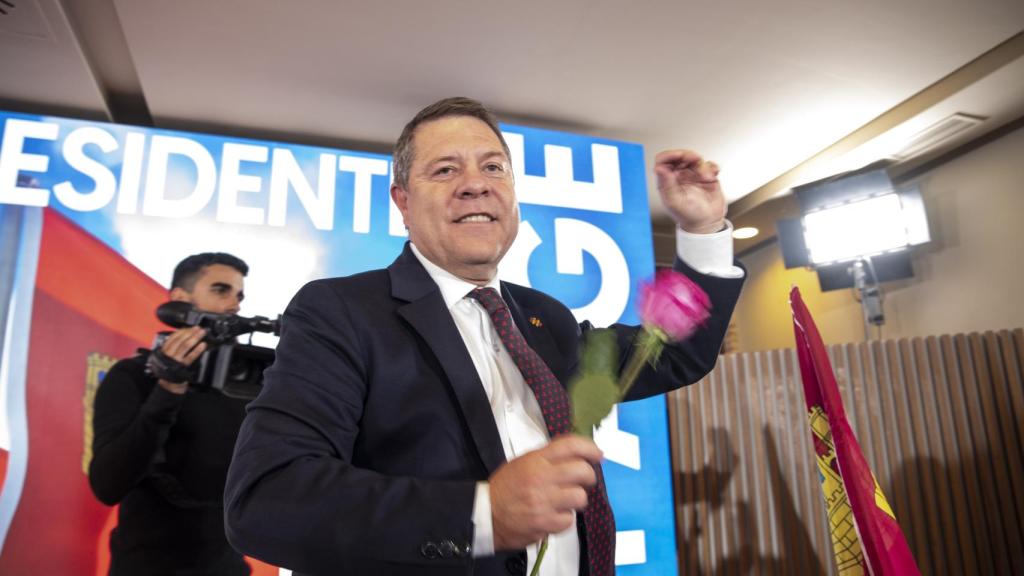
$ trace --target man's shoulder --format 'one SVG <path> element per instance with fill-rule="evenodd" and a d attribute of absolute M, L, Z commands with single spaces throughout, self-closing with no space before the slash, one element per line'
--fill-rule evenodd
<path fill-rule="evenodd" d="M 551 296 L 537 289 L 506 281 L 502 281 L 501 284 L 504 289 L 508 290 L 511 295 L 518 300 L 548 304 L 556 304 L 561 305 L 560 302 Z"/>
<path fill-rule="evenodd" d="M 518 305 L 524 308 L 553 311 L 564 315 L 572 318 L 572 314 L 568 307 L 558 300 L 542 291 L 532 288 L 508 282 L 502 282 L 502 286 L 506 289 Z"/>
<path fill-rule="evenodd" d="M 142 392 L 156 384 L 156 379 L 146 373 L 146 359 L 149 351 L 140 349 L 136 355 L 119 360 L 109 368 L 103 376 L 102 385 L 111 386 L 137 386 Z"/>
<path fill-rule="evenodd" d="M 139 349 L 135 355 L 118 360 L 107 372 L 108 374 L 117 373 L 135 376 L 145 376 L 145 365 L 149 350 L 143 349 Z"/>
<path fill-rule="evenodd" d="M 298 295 L 322 297 L 329 294 L 333 294 L 339 297 L 344 297 L 363 292 L 372 293 L 379 292 L 388 282 L 387 269 L 375 269 L 348 276 L 325 278 L 310 281 L 299 290 Z"/>

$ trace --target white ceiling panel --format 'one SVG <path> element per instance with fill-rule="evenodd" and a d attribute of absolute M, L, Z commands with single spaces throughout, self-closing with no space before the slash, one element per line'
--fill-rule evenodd
<path fill-rule="evenodd" d="M 61 6 L 56 0 L 8 0 L 14 7 L 2 6 L 7 14 L 0 15 L 0 100 L 20 108 L 36 107 L 72 111 L 95 118 L 107 116 L 105 102 Z"/>
<path fill-rule="evenodd" d="M 443 96 L 462 94 L 481 99 L 510 121 L 637 142 L 645 146 L 649 159 L 660 149 L 676 146 L 695 148 L 721 163 L 727 194 L 734 200 L 766 183 L 1024 29 L 1024 3 L 1019 0 L 760 1 L 586 0 L 498 2 L 457 0 L 365 2 L 326 0 L 86 0 L 107 9 L 90 11 L 64 0 L 81 29 L 94 39 L 104 27 L 123 35 L 126 55 L 101 75 L 109 90 L 120 73 L 133 73 L 155 125 L 278 135 L 306 142 L 360 142 L 384 147 L 393 142 L 405 121 L 419 108 Z M 37 102 L 41 106 L 104 111 L 103 98 L 57 0 L 14 0 L 24 15 L 35 9 L 37 18 L 21 32 L 7 30 L 0 15 L 0 100 Z"/>

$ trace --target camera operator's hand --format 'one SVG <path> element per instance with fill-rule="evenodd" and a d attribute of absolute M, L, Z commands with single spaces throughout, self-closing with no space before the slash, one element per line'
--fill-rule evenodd
<path fill-rule="evenodd" d="M 207 348 L 206 344 L 203 340 L 207 331 L 199 327 L 194 326 L 177 330 L 165 339 L 159 350 L 166 357 L 185 366 L 189 366 L 194 363 Z M 161 378 L 157 380 L 160 386 L 175 394 L 184 394 L 188 387 L 188 382 L 174 382 Z"/>

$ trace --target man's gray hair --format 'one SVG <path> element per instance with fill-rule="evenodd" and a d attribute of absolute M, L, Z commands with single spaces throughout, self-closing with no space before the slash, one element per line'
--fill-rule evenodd
<path fill-rule="evenodd" d="M 464 97 L 450 97 L 434 103 L 421 110 L 410 122 L 406 124 L 395 146 L 393 160 L 394 182 L 405 190 L 407 188 L 409 175 L 415 153 L 413 143 L 415 130 L 423 123 L 447 117 L 456 117 L 465 116 L 477 118 L 487 124 L 499 139 L 506 155 L 511 159 L 509 148 L 501 132 L 496 118 L 493 113 L 477 100 Z"/>

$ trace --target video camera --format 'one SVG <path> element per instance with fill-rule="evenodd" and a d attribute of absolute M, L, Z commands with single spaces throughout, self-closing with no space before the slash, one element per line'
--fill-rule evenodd
<path fill-rule="evenodd" d="M 197 310 L 190 303 L 173 301 L 158 306 L 156 316 L 165 324 L 174 328 L 183 328 L 195 326 L 205 329 L 207 333 L 204 340 L 209 347 L 192 366 L 188 381 L 198 388 L 215 389 L 228 396 L 243 399 L 255 399 L 262 386 L 263 371 L 273 363 L 275 356 L 274 349 L 247 344 L 240 344 L 235 341 L 237 337 L 248 334 L 258 332 L 280 334 L 280 316 L 273 320 L 259 315 L 249 318 L 231 314 L 219 314 Z M 159 333 L 152 349 L 157 350 L 170 333 Z"/>

